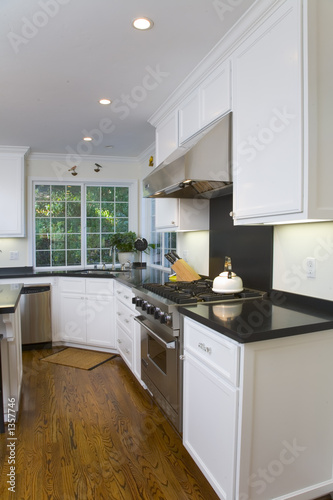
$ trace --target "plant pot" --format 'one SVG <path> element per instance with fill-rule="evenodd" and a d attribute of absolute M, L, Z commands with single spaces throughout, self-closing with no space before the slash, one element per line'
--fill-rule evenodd
<path fill-rule="evenodd" d="M 133 260 L 134 256 L 133 252 L 118 252 L 118 259 L 120 264 L 123 265 L 124 265 L 129 262 L 131 263 Z"/>

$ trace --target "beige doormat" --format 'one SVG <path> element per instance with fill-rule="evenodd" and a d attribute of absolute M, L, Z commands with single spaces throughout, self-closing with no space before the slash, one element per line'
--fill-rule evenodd
<path fill-rule="evenodd" d="M 66 348 L 56 353 L 42 358 L 42 361 L 45 361 L 53 363 L 87 370 L 91 370 L 113 358 L 118 355 L 102 352 L 73 348 Z"/>

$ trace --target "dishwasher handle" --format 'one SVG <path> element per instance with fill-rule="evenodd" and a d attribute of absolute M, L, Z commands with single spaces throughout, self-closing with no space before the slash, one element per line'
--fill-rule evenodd
<path fill-rule="evenodd" d="M 32 285 L 30 286 L 24 286 L 21 290 L 21 295 L 25 295 L 32 294 L 41 293 L 50 291 L 50 285 Z"/>

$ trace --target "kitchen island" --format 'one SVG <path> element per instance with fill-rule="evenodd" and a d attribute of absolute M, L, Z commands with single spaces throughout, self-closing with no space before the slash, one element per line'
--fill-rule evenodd
<path fill-rule="evenodd" d="M 0 353 L 1 359 L 0 370 L 1 368 L 1 392 L 2 402 L 0 427 L 0 431 L 4 433 L 4 421 L 8 421 L 10 413 L 10 420 L 13 422 L 19 409 L 19 403 L 22 379 L 22 355 L 20 310 L 19 306 L 22 284 L 0 284 L 0 337 L 1 349 Z"/>

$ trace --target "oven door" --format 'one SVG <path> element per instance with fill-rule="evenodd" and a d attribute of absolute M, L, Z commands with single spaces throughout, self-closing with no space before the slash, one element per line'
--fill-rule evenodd
<path fill-rule="evenodd" d="M 140 325 L 141 329 L 141 377 L 144 382 L 156 401 L 178 430 L 180 426 L 180 402 L 179 379 L 179 345 L 178 338 L 167 333 L 151 322 L 143 316 L 138 316 L 134 318 Z"/>

